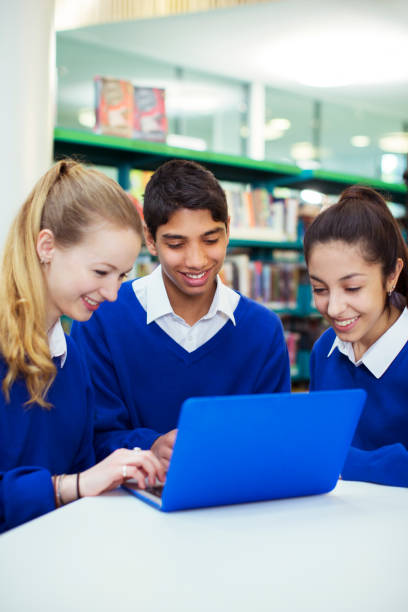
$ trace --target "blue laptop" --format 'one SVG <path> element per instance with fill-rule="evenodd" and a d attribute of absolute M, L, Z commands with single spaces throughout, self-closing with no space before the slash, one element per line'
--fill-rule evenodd
<path fill-rule="evenodd" d="M 358 389 L 336 391 L 190 398 L 183 403 L 179 419 L 178 432 L 165 484 L 143 490 L 138 488 L 136 483 L 129 481 L 123 487 L 139 498 L 165 512 L 187 509 L 327 493 L 334 488 L 338 480 L 366 398 L 365 391 Z"/>

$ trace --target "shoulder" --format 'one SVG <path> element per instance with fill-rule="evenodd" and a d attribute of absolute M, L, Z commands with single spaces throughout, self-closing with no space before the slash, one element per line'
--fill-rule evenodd
<path fill-rule="evenodd" d="M 272 339 L 283 338 L 283 327 L 280 318 L 274 312 L 263 305 L 254 301 L 251 299 L 241 295 L 241 297 L 235 312 L 234 313 L 236 321 L 236 329 L 240 330 L 244 333 L 249 334 L 251 338 L 256 338 L 260 341 L 269 341 Z"/>
<path fill-rule="evenodd" d="M 281 322 L 278 316 L 272 310 L 261 304 L 245 296 L 241 295 L 241 297 L 236 310 L 237 315 L 241 315 L 242 319 L 247 318 L 252 322 L 258 321 L 279 326 L 281 326 Z"/>
<path fill-rule="evenodd" d="M 328 328 L 320 337 L 315 343 L 313 347 L 313 353 L 316 355 L 324 354 L 327 355 L 331 348 L 336 337 L 336 335 L 332 328 Z"/>

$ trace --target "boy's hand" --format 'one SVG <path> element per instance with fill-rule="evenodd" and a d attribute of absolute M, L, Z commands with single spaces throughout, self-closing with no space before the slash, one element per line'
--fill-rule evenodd
<path fill-rule="evenodd" d="M 174 445 L 177 434 L 177 429 L 174 429 L 169 432 L 157 438 L 151 447 L 151 451 L 155 454 L 167 472 L 168 469 L 173 450 Z"/>

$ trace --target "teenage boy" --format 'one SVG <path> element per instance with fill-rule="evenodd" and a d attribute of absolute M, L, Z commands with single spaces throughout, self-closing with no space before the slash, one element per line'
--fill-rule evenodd
<path fill-rule="evenodd" d="M 95 388 L 97 412 L 96 417 L 95 444 L 97 456 L 101 459 L 118 447 L 151 449 L 167 468 L 171 456 L 181 404 L 188 397 L 199 396 L 283 392 L 290 390 L 289 361 L 281 323 L 276 315 L 263 306 L 239 294 L 222 283 L 218 275 L 225 258 L 229 234 L 229 219 L 225 194 L 212 173 L 194 161 L 174 160 L 165 163 L 154 173 L 146 187 L 144 201 L 145 239 L 150 254 L 158 257 L 160 265 L 151 275 L 122 284 L 116 303 L 103 303 L 86 324 L 73 324 L 72 333 L 88 362 Z"/>

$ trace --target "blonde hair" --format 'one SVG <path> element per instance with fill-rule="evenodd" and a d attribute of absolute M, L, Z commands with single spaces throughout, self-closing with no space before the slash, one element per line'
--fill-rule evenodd
<path fill-rule="evenodd" d="M 10 389 L 18 377 L 24 378 L 29 394 L 28 404 L 37 403 L 46 408 L 51 407 L 45 397 L 57 373 L 50 354 L 46 326 L 46 286 L 36 248 L 38 234 L 43 229 L 51 230 L 59 246 L 68 247 L 80 243 L 86 230 L 98 220 L 108 221 L 118 227 L 131 227 L 142 238 L 141 220 L 131 200 L 117 183 L 97 170 L 86 167 L 72 160 L 62 160 L 53 166 L 38 182 L 19 211 L 10 229 L 5 245 L 0 277 L 0 350 L 8 369 L 1 388 L 8 402 L 10 398 Z"/>

